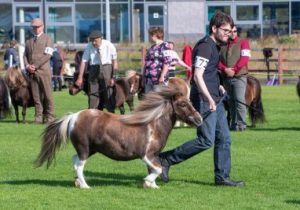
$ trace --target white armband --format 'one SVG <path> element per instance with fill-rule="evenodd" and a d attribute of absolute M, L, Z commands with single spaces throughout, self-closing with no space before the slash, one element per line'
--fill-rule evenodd
<path fill-rule="evenodd" d="M 44 53 L 48 54 L 52 56 L 54 49 L 50 47 L 46 47 Z"/>
<path fill-rule="evenodd" d="M 205 58 L 200 56 L 196 56 L 195 61 L 195 65 L 193 65 L 197 68 L 201 68 L 205 69 L 206 68 L 209 61 L 209 60 Z"/>
<path fill-rule="evenodd" d="M 251 51 L 248 49 L 244 49 L 242 50 L 241 51 L 241 56 L 244 56 L 251 57 Z"/>

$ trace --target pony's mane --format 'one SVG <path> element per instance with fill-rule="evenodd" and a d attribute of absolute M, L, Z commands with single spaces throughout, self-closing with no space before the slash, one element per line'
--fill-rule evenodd
<path fill-rule="evenodd" d="M 132 125 L 137 124 L 147 124 L 152 121 L 158 119 L 167 113 L 172 109 L 171 101 L 173 97 L 174 96 L 178 94 L 178 90 L 174 88 L 166 87 L 162 87 L 161 89 L 156 92 L 151 92 L 145 95 L 143 99 L 140 103 L 134 110 L 133 112 L 127 115 L 125 115 L 121 116 L 121 121 L 126 124 Z"/>
<path fill-rule="evenodd" d="M 20 69 L 16 67 L 16 68 L 13 67 L 8 69 L 6 74 L 6 78 L 8 82 L 8 85 L 11 81 L 15 81 L 17 83 L 15 84 L 17 87 L 24 86 L 28 86 L 28 83 L 26 79 Z"/>
<path fill-rule="evenodd" d="M 125 74 L 126 79 L 128 79 L 135 75 L 136 75 L 136 71 L 132 70 L 128 70 L 127 72 L 126 70 L 126 76 Z"/>

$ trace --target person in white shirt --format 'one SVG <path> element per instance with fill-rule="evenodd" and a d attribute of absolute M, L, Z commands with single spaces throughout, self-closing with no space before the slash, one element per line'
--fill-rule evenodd
<path fill-rule="evenodd" d="M 191 72 L 191 67 L 190 67 L 186 64 L 182 60 L 174 49 L 174 43 L 170 41 L 168 43 L 170 50 L 169 49 L 166 53 L 171 57 L 171 62 L 169 66 L 168 73 L 170 78 L 173 77 L 175 77 L 176 65 L 179 65 L 183 67 L 187 70 L 190 70 Z"/>
<path fill-rule="evenodd" d="M 94 31 L 89 35 L 90 42 L 85 49 L 82 58 L 80 65 L 79 72 L 79 76 L 75 84 L 82 88 L 83 82 L 83 76 L 85 67 L 89 61 L 89 75 L 88 79 L 89 87 L 88 93 L 89 101 L 89 108 L 100 109 L 101 111 L 105 107 L 108 111 L 113 113 L 115 108 L 115 99 L 113 93 L 113 89 L 116 72 L 118 68 L 117 57 L 117 52 L 115 46 L 109 41 L 103 39 L 103 34 L 99 31 Z"/>

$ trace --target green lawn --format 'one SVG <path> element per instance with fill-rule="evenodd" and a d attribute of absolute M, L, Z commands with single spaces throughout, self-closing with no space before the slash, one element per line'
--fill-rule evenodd
<path fill-rule="evenodd" d="M 15 124 L 14 118 L 0 121 L 0 209 L 139 209 L 254 209 L 300 209 L 300 102 L 297 96 L 294 86 L 283 86 L 281 87 L 263 87 L 263 99 L 267 123 L 240 133 L 232 133 L 232 178 L 246 181 L 246 188 L 214 187 L 212 150 L 207 151 L 181 164 L 172 167 L 170 171 L 170 182 L 166 184 L 162 183 L 158 177 L 158 184 L 161 188 L 157 190 L 143 189 L 142 185 L 146 172 L 145 165 L 139 160 L 128 162 L 117 162 L 100 155 L 96 155 L 89 159 L 86 165 L 85 172 L 87 182 L 92 188 L 88 190 L 81 190 L 74 187 L 74 174 L 71 158 L 75 152 L 71 144 L 58 153 L 55 166 L 47 170 L 43 168 L 35 169 L 32 163 L 38 155 L 40 147 L 40 135 L 45 126 L 32 124 L 33 118 L 33 108 L 28 110 L 27 119 L 30 123 L 24 124 Z M 87 107 L 87 101 L 85 95 L 70 96 L 65 92 L 54 92 L 56 113 L 58 117 L 68 112 L 73 112 Z M 195 128 L 174 129 L 167 145 L 167 150 L 195 137 Z"/>

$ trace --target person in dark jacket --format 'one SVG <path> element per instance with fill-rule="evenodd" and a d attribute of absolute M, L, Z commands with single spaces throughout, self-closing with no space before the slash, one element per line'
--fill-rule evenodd
<path fill-rule="evenodd" d="M 214 146 L 214 167 L 215 185 L 222 186 L 243 186 L 246 184 L 242 181 L 235 181 L 230 178 L 231 164 L 231 139 L 229 129 L 225 115 L 225 109 L 222 101 L 225 90 L 220 84 L 220 80 L 218 74 L 219 52 L 219 44 L 227 42 L 233 26 L 233 20 L 229 15 L 219 12 L 212 17 L 209 27 L 210 31 L 210 35 L 205 37 L 196 43 L 192 53 L 192 75 L 190 99 L 196 110 L 200 113 L 205 114 L 203 124 L 197 127 L 197 137 L 179 146 L 172 150 L 159 154 L 162 166 L 161 177 L 164 182 L 169 182 L 168 174 L 170 166 L 180 163 Z"/>
<path fill-rule="evenodd" d="M 7 69 L 11 67 L 14 67 L 19 66 L 19 58 L 18 53 L 16 48 L 17 46 L 17 41 L 15 40 L 11 40 L 10 43 L 9 48 L 7 48 L 4 54 L 4 59 L 5 69 Z"/>

